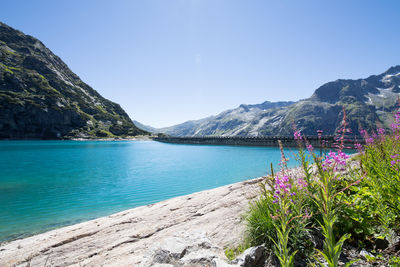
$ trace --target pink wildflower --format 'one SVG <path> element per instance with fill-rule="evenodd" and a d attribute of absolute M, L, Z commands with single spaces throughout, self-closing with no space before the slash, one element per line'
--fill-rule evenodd
<path fill-rule="evenodd" d="M 311 154 L 313 151 L 313 146 L 310 144 L 308 144 L 307 147 L 308 150 Z"/>
<path fill-rule="evenodd" d="M 294 134 L 294 139 L 297 140 L 301 140 L 302 138 L 300 131 L 295 131 Z"/>
<path fill-rule="evenodd" d="M 370 137 L 369 137 L 365 139 L 366 144 L 372 144 L 374 142 L 374 138 Z"/>
<path fill-rule="evenodd" d="M 362 151 L 362 147 L 363 148 L 361 144 L 359 143 L 355 143 L 354 146 L 359 152 Z"/>
<path fill-rule="evenodd" d="M 349 157 L 347 154 L 342 151 L 338 151 L 337 153 L 332 151 L 330 151 L 326 157 L 325 160 L 322 164 L 323 170 L 326 171 L 329 169 L 333 169 L 333 171 L 340 171 L 345 169 L 346 163 L 346 159 L 350 158 Z"/>
<path fill-rule="evenodd" d="M 298 178 L 297 181 L 297 185 L 300 190 L 306 188 L 307 186 L 307 182 L 302 178 Z"/>
<path fill-rule="evenodd" d="M 396 122 L 399 123 L 400 121 L 400 112 L 396 112 L 395 117 Z"/>

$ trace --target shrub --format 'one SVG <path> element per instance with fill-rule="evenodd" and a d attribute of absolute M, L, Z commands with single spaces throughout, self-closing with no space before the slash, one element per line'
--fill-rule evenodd
<path fill-rule="evenodd" d="M 359 155 L 351 159 L 344 153 L 346 138 L 348 134 L 345 110 L 342 126 L 336 139 L 336 150 L 317 156 L 313 148 L 299 131 L 294 131 L 294 137 L 298 142 L 299 149 L 296 158 L 302 168 L 300 174 L 295 175 L 287 169 L 285 156 L 281 146 L 282 158 L 280 163 L 281 169 L 276 175 L 271 167 L 271 176 L 266 177 L 261 186 L 261 194 L 259 198 L 250 203 L 250 210 L 247 217 L 247 234 L 248 242 L 252 245 L 259 245 L 264 243 L 269 251 L 274 251 L 279 261 L 282 266 L 294 266 L 294 260 L 309 258 L 311 265 L 317 263 L 322 266 L 326 263 L 330 266 L 338 266 L 342 248 L 345 242 L 349 242 L 357 247 L 374 246 L 377 240 L 382 239 L 392 242 L 400 230 L 400 112 L 396 114 L 391 133 L 387 134 L 380 128 L 371 136 L 362 130 L 366 145 L 354 144 L 359 151 Z M 316 249 L 314 244 L 309 241 L 311 229 L 324 237 L 323 251 Z M 318 134 L 321 138 L 321 130 Z M 312 251 L 317 252 L 312 255 Z"/>

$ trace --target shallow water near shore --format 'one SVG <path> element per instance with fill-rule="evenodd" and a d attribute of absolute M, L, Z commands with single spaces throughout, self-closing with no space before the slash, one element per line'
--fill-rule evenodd
<path fill-rule="evenodd" d="M 160 201 L 173 197 L 213 188 L 265 175 L 269 172 L 269 165 L 271 161 L 276 169 L 280 158 L 279 148 L 262 147 L 191 145 L 166 144 L 150 141 L 0 141 L 0 242 L 14 239 L 59 227 L 111 214 L 123 210 Z M 289 167 L 296 164 L 292 155 L 294 150 L 288 150 L 286 155 L 290 158 Z"/>

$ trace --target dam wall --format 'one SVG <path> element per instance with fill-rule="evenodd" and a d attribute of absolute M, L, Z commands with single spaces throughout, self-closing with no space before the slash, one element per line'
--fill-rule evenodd
<path fill-rule="evenodd" d="M 221 145 L 255 146 L 261 146 L 274 147 L 279 146 L 278 141 L 279 139 L 284 147 L 298 147 L 297 141 L 294 137 L 284 136 L 276 136 L 254 137 L 186 137 L 178 137 L 162 136 L 160 137 L 155 137 L 153 140 L 166 143 L 187 144 Z M 306 139 L 313 147 L 318 148 L 323 147 L 327 148 L 331 148 L 335 145 L 335 141 L 334 136 L 323 136 L 320 138 L 317 136 L 307 136 Z M 354 148 L 353 144 L 356 142 L 362 144 L 364 140 L 357 139 L 345 141 L 345 145 L 348 147 Z"/>

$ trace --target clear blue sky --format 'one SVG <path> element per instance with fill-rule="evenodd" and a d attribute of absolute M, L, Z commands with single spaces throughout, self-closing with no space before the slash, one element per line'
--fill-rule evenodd
<path fill-rule="evenodd" d="M 131 118 L 156 127 L 166 126 L 215 114 L 243 103 L 252 104 L 265 101 L 296 100 L 309 97 L 317 87 L 326 82 L 340 78 L 359 78 L 383 72 L 391 66 L 400 64 L 400 1 L 370 1 L 366 0 L 316 1 L 188 0 L 112 0 L 71 0 L 65 1 L 43 0 L 2 0 L 0 7 L 0 20 L 39 39 L 56 54 L 62 58 L 75 73 L 105 97 L 118 103 L 127 111 Z"/>

